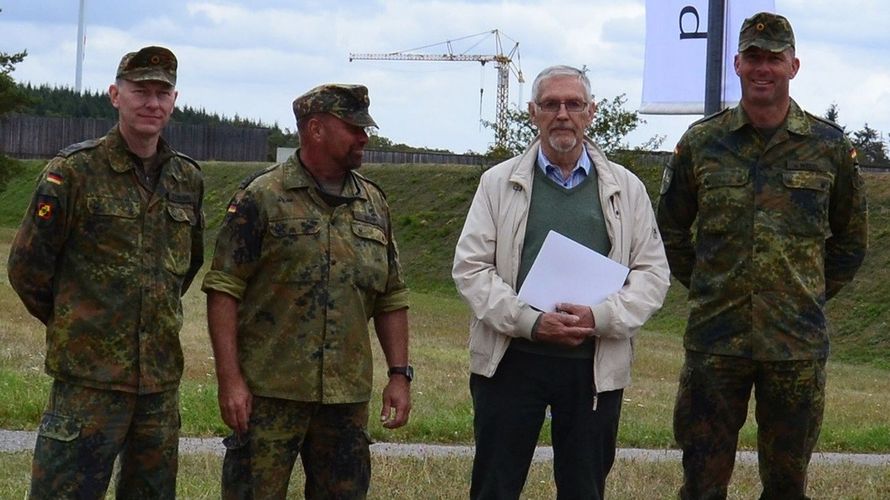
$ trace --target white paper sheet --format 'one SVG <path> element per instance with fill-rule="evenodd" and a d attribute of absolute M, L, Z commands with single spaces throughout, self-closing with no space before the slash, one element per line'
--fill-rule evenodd
<path fill-rule="evenodd" d="M 519 298 L 541 311 L 554 312 L 557 304 L 562 302 L 586 305 L 596 305 L 622 288 L 629 272 L 627 267 L 604 256 L 556 232 L 551 230 L 547 236 L 519 291 Z"/>

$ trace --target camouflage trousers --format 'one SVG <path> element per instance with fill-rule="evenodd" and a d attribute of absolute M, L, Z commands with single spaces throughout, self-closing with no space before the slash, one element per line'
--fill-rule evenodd
<path fill-rule="evenodd" d="M 245 435 L 231 435 L 223 441 L 226 447 L 222 476 L 223 499 L 286 499 L 290 478 L 297 456 L 300 456 L 305 474 L 304 495 L 306 499 L 365 499 L 370 483 L 370 439 L 367 431 L 368 403 L 342 404 L 326 404 L 294 401 L 254 396 L 248 431 Z"/>
<path fill-rule="evenodd" d="M 807 468 L 820 432 L 824 407 L 825 359 L 769 362 L 686 351 L 685 363 L 681 373 L 674 415 L 674 435 L 683 452 L 684 481 L 680 491 L 681 499 L 724 499 L 733 469 L 739 431 L 745 422 L 752 386 L 755 394 L 759 471 L 763 489 L 760 499 L 806 499 Z"/>
<path fill-rule="evenodd" d="M 40 424 L 34 453 L 30 494 L 30 499 L 104 499 L 117 458 L 116 499 L 175 499 L 180 420 L 178 390 L 145 395 L 90 388 L 54 380 L 47 407 Z"/>

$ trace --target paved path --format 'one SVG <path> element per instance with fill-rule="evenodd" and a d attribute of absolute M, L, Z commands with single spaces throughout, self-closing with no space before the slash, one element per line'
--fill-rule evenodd
<path fill-rule="evenodd" d="M 396 457 L 421 457 L 472 456 L 473 447 L 456 445 L 413 444 L 393 443 L 376 443 L 370 446 L 372 454 Z M 833 464 L 854 464 L 876 466 L 890 466 L 890 455 L 879 454 L 814 453 L 812 463 Z M 0 430 L 0 452 L 13 452 L 33 450 L 36 434 L 30 431 L 16 431 Z M 679 450 L 619 449 L 617 453 L 618 459 L 656 462 L 661 461 L 679 461 L 681 457 Z M 180 438 L 180 453 L 209 453 L 221 455 L 225 452 L 220 438 Z M 543 461 L 552 460 L 552 447 L 537 447 L 535 454 L 535 460 Z M 743 463 L 756 463 L 756 452 L 742 451 L 737 454 L 737 461 Z"/>

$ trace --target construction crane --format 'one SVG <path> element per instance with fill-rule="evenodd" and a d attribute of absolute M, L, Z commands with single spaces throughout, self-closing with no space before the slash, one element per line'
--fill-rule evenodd
<path fill-rule="evenodd" d="M 493 30 L 403 51 L 387 53 L 349 53 L 349 61 L 358 60 L 428 61 L 443 61 L 478 62 L 484 65 L 490 62 L 494 62 L 497 70 L 497 91 L 495 131 L 495 142 L 499 145 L 505 145 L 508 127 L 507 112 L 509 97 L 509 75 L 512 71 L 521 85 L 525 81 L 520 67 L 519 44 L 497 30 Z M 481 54 L 455 53 L 452 43 L 484 35 L 494 36 L 496 49 L 493 55 Z M 446 45 L 447 52 L 443 54 L 427 54 L 414 52 L 441 45 Z M 509 52 L 505 53 L 501 40 L 502 35 L 515 44 Z M 468 49 L 472 49 L 479 44 L 481 40 Z"/>

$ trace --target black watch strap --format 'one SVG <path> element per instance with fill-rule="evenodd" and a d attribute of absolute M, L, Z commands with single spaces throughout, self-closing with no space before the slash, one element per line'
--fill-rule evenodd
<path fill-rule="evenodd" d="M 388 376 L 396 375 L 396 374 L 405 376 L 409 382 L 413 381 L 414 375 L 414 368 L 410 365 L 405 366 L 396 366 L 388 368 Z"/>

